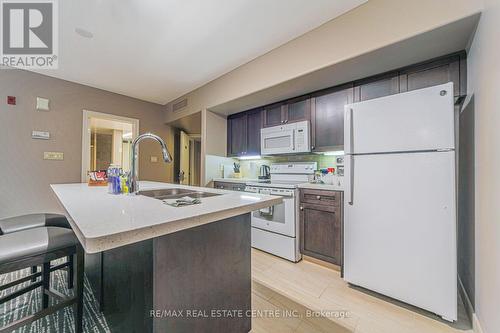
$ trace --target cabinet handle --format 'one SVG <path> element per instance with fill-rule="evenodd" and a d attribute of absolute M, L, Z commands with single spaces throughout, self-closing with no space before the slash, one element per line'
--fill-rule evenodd
<path fill-rule="evenodd" d="M 311 145 L 311 150 L 314 150 L 315 148 L 314 144 L 312 147 Z"/>
<path fill-rule="evenodd" d="M 299 211 L 301 211 L 305 210 L 304 209 L 301 205 L 299 209 L 301 210 Z"/>
<path fill-rule="evenodd" d="M 316 198 L 317 200 L 321 200 L 321 196 L 319 195 L 317 195 Z"/>

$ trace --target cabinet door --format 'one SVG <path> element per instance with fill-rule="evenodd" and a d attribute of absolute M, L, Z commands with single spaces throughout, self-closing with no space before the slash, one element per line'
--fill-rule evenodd
<path fill-rule="evenodd" d="M 301 121 L 310 120 L 310 100 L 309 95 L 305 97 L 301 97 L 287 101 L 286 105 L 284 107 L 285 111 L 285 120 L 284 118 L 285 123 L 289 123 Z"/>
<path fill-rule="evenodd" d="M 239 114 L 238 115 L 228 118 L 228 156 L 237 156 L 244 155 L 247 149 L 247 114 Z"/>
<path fill-rule="evenodd" d="M 400 77 L 401 91 L 404 92 L 428 87 L 450 82 L 454 82 L 454 96 L 458 97 L 461 95 L 460 64 L 460 55 L 456 55 L 451 57 L 437 60 L 429 63 L 413 66 L 400 72 Z"/>
<path fill-rule="evenodd" d="M 358 82 L 355 83 L 354 88 L 354 102 L 357 102 L 367 100 L 399 93 L 400 90 L 399 85 L 399 79 L 398 72 L 394 72 L 392 73 L 386 74 Z"/>
<path fill-rule="evenodd" d="M 284 122 L 283 105 L 284 104 L 280 103 L 279 104 L 275 104 L 264 108 L 263 114 L 264 118 L 264 127 L 268 127 L 280 125 Z"/>
<path fill-rule="evenodd" d="M 261 139 L 262 117 L 262 110 L 256 110 L 248 111 L 247 118 L 247 144 L 246 155 L 260 155 L 261 151 Z"/>
<path fill-rule="evenodd" d="M 312 151 L 342 150 L 344 141 L 344 105 L 352 103 L 353 97 L 353 90 L 352 85 L 347 85 L 313 97 L 311 101 L 312 106 L 311 119 Z"/>
<path fill-rule="evenodd" d="M 340 208 L 332 206 L 318 205 L 301 203 L 300 208 L 300 228 L 301 232 L 300 237 L 301 252 L 306 255 L 330 262 L 341 266 L 342 246 L 342 228 L 341 223 Z"/>

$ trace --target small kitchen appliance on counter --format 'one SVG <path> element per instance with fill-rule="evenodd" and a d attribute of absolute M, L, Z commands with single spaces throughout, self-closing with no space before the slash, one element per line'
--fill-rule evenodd
<path fill-rule="evenodd" d="M 267 165 L 262 165 L 260 168 L 260 170 L 258 178 L 260 180 L 265 180 L 270 179 L 270 167 Z"/>

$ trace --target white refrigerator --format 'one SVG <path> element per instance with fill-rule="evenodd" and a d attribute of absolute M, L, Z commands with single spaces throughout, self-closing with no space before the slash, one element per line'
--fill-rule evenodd
<path fill-rule="evenodd" d="M 348 282 L 432 312 L 449 321 L 457 321 L 457 275 L 455 141 L 453 83 L 432 87 L 347 105 L 345 109 L 345 152 L 344 279 Z"/>

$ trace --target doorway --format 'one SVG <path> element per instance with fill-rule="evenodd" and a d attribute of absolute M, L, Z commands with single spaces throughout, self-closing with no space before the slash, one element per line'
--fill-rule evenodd
<path fill-rule="evenodd" d="M 128 172 L 130 168 L 131 146 L 132 141 L 138 136 L 139 126 L 139 120 L 135 119 L 97 112 L 84 110 L 83 115 L 82 154 L 82 169 L 81 176 L 82 182 L 88 182 L 88 172 L 93 171 L 106 170 L 111 165 L 117 166 Z"/>
<path fill-rule="evenodd" d="M 174 130 L 174 143 L 175 147 L 174 152 L 174 168 L 175 182 L 183 185 L 200 186 L 201 175 L 200 171 L 201 167 L 201 112 L 199 112 L 194 114 L 181 118 L 169 124 Z"/>

